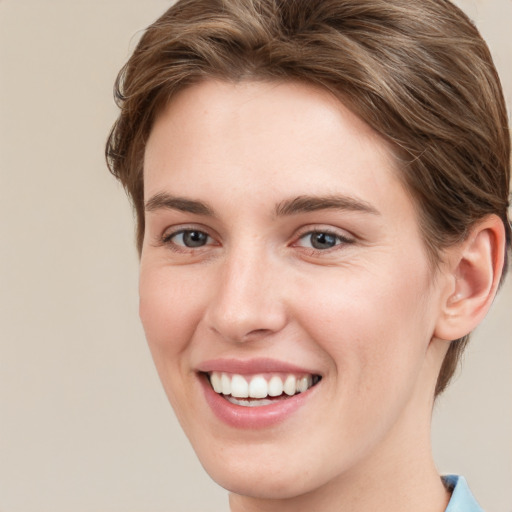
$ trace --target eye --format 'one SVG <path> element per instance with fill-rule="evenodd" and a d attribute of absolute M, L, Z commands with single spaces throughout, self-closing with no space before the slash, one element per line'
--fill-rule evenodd
<path fill-rule="evenodd" d="M 342 244 L 352 243 L 353 240 L 338 234 L 327 231 L 314 230 L 304 234 L 298 239 L 297 245 L 301 247 L 313 249 L 317 251 L 325 251 Z"/>
<path fill-rule="evenodd" d="M 179 231 L 167 234 L 163 238 L 164 243 L 191 249 L 202 247 L 212 242 L 212 238 L 206 233 L 202 231 L 193 229 L 183 229 Z"/>

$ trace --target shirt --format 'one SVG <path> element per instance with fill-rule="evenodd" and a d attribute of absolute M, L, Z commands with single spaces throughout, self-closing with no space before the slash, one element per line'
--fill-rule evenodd
<path fill-rule="evenodd" d="M 445 512 L 484 512 L 478 504 L 471 492 L 464 477 L 453 475 L 443 476 L 443 481 L 448 488 L 452 490 L 451 498 Z"/>

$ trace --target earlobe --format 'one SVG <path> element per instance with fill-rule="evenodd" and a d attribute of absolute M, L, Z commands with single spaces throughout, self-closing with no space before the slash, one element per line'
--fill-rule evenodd
<path fill-rule="evenodd" d="M 473 330 L 484 318 L 495 296 L 500 280 L 504 262 L 505 246 L 505 231 L 502 220 L 497 215 L 489 215 L 473 227 L 464 242 L 448 249 L 448 271 L 449 276 L 446 295 L 441 305 L 442 309 L 436 327 L 434 335 L 438 338 L 450 341 L 461 338 Z"/>

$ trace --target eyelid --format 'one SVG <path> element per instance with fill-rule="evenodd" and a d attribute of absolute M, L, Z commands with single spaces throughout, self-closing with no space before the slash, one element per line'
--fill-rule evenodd
<path fill-rule="evenodd" d="M 213 237 L 212 229 L 200 223 L 178 223 L 180 224 L 168 225 L 162 230 L 160 237 L 163 238 L 168 235 L 176 234 L 180 232 L 187 231 L 199 231 L 204 232 Z"/>
<path fill-rule="evenodd" d="M 164 235 L 163 239 L 164 243 L 168 243 L 173 239 L 174 239 L 180 235 L 185 235 L 183 234 L 193 232 L 196 233 L 200 233 L 206 235 L 207 239 L 213 239 L 209 234 L 201 230 L 193 229 L 180 229 L 180 230 L 169 233 L 166 235 Z M 177 244 L 175 245 L 180 245 L 181 247 L 181 244 Z"/>
<path fill-rule="evenodd" d="M 331 225 L 313 224 L 301 227 L 295 234 L 289 246 L 301 248 L 314 254 L 325 254 L 336 250 L 346 245 L 355 243 L 357 239 L 353 234 L 344 229 L 335 227 Z M 161 246 L 165 246 L 177 252 L 196 252 L 212 246 L 220 246 L 219 238 L 217 234 L 210 228 L 201 224 L 191 223 L 171 226 L 167 226 L 160 235 L 157 235 L 156 244 Z M 299 242 L 302 238 L 315 233 L 324 233 L 336 237 L 339 242 L 331 248 L 323 249 L 318 249 L 300 246 Z M 172 242 L 172 238 L 187 231 L 198 231 L 204 233 L 208 236 L 209 240 L 205 245 L 196 248 L 180 245 Z"/>
<path fill-rule="evenodd" d="M 197 251 L 213 245 L 219 245 L 216 234 L 209 228 L 200 224 L 180 224 L 178 225 L 166 227 L 160 235 L 158 235 L 157 241 L 158 245 L 170 247 L 177 251 Z M 193 248 L 172 243 L 172 238 L 182 233 L 190 231 L 197 231 L 206 234 L 214 243 L 208 243 L 204 246 Z"/>
<path fill-rule="evenodd" d="M 344 229 L 322 224 L 312 224 L 300 228 L 297 232 L 294 238 L 298 239 L 308 234 L 315 233 L 325 233 L 339 238 L 344 240 L 351 241 L 355 241 L 357 237 L 350 232 Z"/>
<path fill-rule="evenodd" d="M 308 225 L 300 229 L 294 237 L 291 246 L 310 252 L 313 255 L 325 255 L 333 251 L 341 250 L 344 246 L 356 243 L 356 237 L 345 230 L 331 226 L 319 225 Z M 309 235 L 315 234 L 316 233 L 326 234 L 336 238 L 338 242 L 332 247 L 324 249 L 317 249 L 313 247 L 307 247 L 299 245 L 299 241 Z"/>

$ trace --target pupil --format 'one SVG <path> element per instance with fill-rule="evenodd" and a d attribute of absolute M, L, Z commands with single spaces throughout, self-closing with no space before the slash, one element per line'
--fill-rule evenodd
<path fill-rule="evenodd" d="M 312 237 L 312 246 L 316 249 L 327 249 L 336 246 L 336 237 L 327 233 L 315 233 Z"/>
<path fill-rule="evenodd" d="M 183 240 L 184 244 L 188 247 L 199 247 L 205 245 L 208 236 L 204 233 L 199 231 L 188 231 L 183 234 Z"/>

